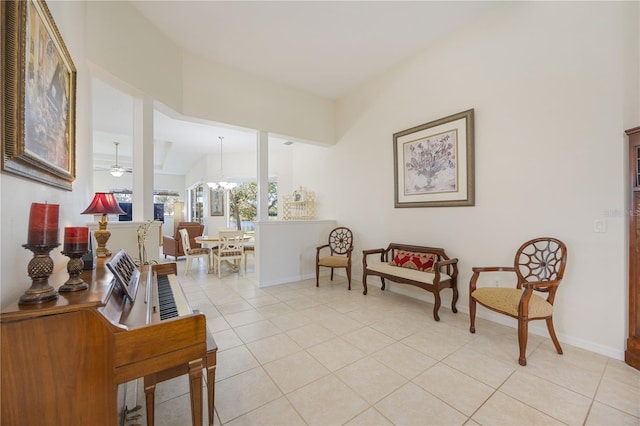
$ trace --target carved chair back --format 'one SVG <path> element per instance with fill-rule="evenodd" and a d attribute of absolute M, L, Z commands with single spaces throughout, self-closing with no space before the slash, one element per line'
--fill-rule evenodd
<path fill-rule="evenodd" d="M 552 293 L 549 298 L 549 302 L 553 303 L 555 292 L 563 277 L 566 265 L 567 257 L 567 249 L 565 244 L 561 241 L 557 239 L 549 237 L 541 237 L 526 242 L 517 250 L 514 261 L 514 267 L 518 278 L 517 287 L 521 290 L 523 283 L 536 282 L 548 282 L 552 281 L 557 282 L 557 285 L 546 287 L 536 287 L 535 290 L 539 291 Z"/>
<path fill-rule="evenodd" d="M 328 239 L 328 243 L 331 251 L 331 255 L 345 255 L 349 252 L 353 245 L 353 235 L 351 230 L 345 227 L 339 227 L 332 230 L 329 235 Z"/>

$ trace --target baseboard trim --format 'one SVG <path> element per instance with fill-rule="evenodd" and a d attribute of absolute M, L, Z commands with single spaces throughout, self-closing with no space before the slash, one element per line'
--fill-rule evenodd
<path fill-rule="evenodd" d="M 573 336 L 556 332 L 557 336 L 560 342 L 579 348 L 615 359 L 624 361 L 624 349 L 618 349 L 605 346 L 583 339 Z M 432 304 L 434 303 L 432 294 L 423 290 L 400 284 L 387 280 L 387 285 L 385 291 L 389 291 L 426 302 Z M 494 314 L 490 311 L 485 309 L 479 309 L 477 312 L 477 317 L 516 329 L 518 323 L 513 319 L 504 315 Z M 304 276 L 294 276 L 285 278 L 278 280 L 259 283 L 259 287 L 265 287 L 309 279 L 315 279 L 315 274 L 308 274 Z M 543 337 L 549 338 L 548 332 L 545 325 L 538 326 L 537 323 L 545 324 L 541 321 L 535 321 L 530 323 L 529 328 L 530 333 Z M 445 290 L 441 294 L 442 302 L 441 309 L 450 309 L 452 293 Z M 467 303 L 461 303 L 463 299 L 459 299 L 456 307 L 459 313 L 469 314 Z M 352 289 L 356 288 L 358 282 L 362 283 L 362 276 L 352 276 Z M 380 284 L 379 280 L 375 283 L 368 283 L 369 291 L 371 291 L 376 287 L 380 292 Z M 337 275 L 346 277 L 346 274 L 341 274 L 336 272 Z"/>
<path fill-rule="evenodd" d="M 315 278 L 315 273 L 313 274 L 299 275 L 280 278 L 276 280 L 262 281 L 257 283 L 259 287 L 267 287 L 294 282 L 303 281 L 308 279 Z"/>
<path fill-rule="evenodd" d="M 590 341 L 555 331 L 560 342 L 568 344 L 575 347 L 583 349 L 615 359 L 624 361 L 624 349 L 613 348 L 598 344 Z M 433 304 L 433 295 L 420 289 L 416 289 L 400 284 L 395 284 L 387 280 L 387 290 Z M 517 325 L 516 320 L 506 316 L 497 314 L 485 309 L 477 309 L 477 317 L 516 329 Z M 529 332 L 539 336 L 549 338 L 549 334 L 544 321 L 531 321 L 529 327 Z M 441 309 L 450 309 L 451 301 L 451 291 L 447 292 L 446 289 L 441 292 L 442 302 Z M 469 314 L 468 307 L 468 303 L 461 303 L 462 299 L 459 299 L 456 306 L 460 314 L 461 313 Z"/>

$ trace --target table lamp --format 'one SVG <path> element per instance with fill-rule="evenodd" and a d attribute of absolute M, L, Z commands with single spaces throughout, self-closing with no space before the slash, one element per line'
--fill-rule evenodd
<path fill-rule="evenodd" d="M 81 213 L 84 214 L 102 214 L 102 219 L 98 222 L 99 226 L 99 229 L 93 232 L 98 246 L 96 251 L 97 257 L 107 257 L 111 256 L 111 252 L 106 248 L 106 244 L 110 237 L 111 233 L 107 229 L 107 214 L 116 214 L 120 215 L 127 214 L 120 207 L 117 202 L 113 193 L 96 192 L 90 206 Z"/>

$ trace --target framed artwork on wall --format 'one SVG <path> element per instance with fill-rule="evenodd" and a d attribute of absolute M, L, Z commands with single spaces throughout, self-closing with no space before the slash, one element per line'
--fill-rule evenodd
<path fill-rule="evenodd" d="M 224 216 L 224 191 L 218 191 L 210 188 L 210 216 Z"/>
<path fill-rule="evenodd" d="M 393 134 L 394 178 L 395 208 L 416 207 L 474 206 L 475 202 L 474 173 L 474 109 L 465 111 Z"/>
<path fill-rule="evenodd" d="M 2 1 L 2 42 L 5 47 L 2 57 L 2 80 L 5 84 L 3 98 L 2 171 L 7 172 L 71 191 L 75 176 L 75 110 L 76 70 L 68 51 L 44 0 L 31 0 L 15 1 Z"/>

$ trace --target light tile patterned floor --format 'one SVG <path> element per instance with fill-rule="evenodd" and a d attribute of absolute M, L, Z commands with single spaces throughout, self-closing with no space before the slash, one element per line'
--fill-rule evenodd
<path fill-rule="evenodd" d="M 529 338 L 527 367 L 517 365 L 517 330 L 479 319 L 475 336 L 468 332 L 468 314 L 454 314 L 444 306 L 440 309 L 441 322 L 434 322 L 432 315 L 432 305 L 373 287 L 365 297 L 357 281 L 348 292 L 345 277 L 337 277 L 332 284 L 328 277 L 323 277 L 319 288 L 310 280 L 259 289 L 253 282 L 250 263 L 248 275 L 226 273 L 219 279 L 196 265 L 188 276 L 183 275 L 184 261 L 178 261 L 179 276 L 191 305 L 207 314 L 207 323 L 219 347 L 216 380 L 216 425 L 487 425 L 640 425 L 640 372 L 619 361 L 563 344 L 564 356 L 557 355 L 549 339 L 533 335 Z M 156 425 L 184 426 L 190 424 L 190 409 L 187 379 L 183 376 L 158 385 L 156 396 Z M 141 404 L 144 399 L 141 389 L 138 394 Z M 145 424 L 144 417 L 136 423 Z"/>

